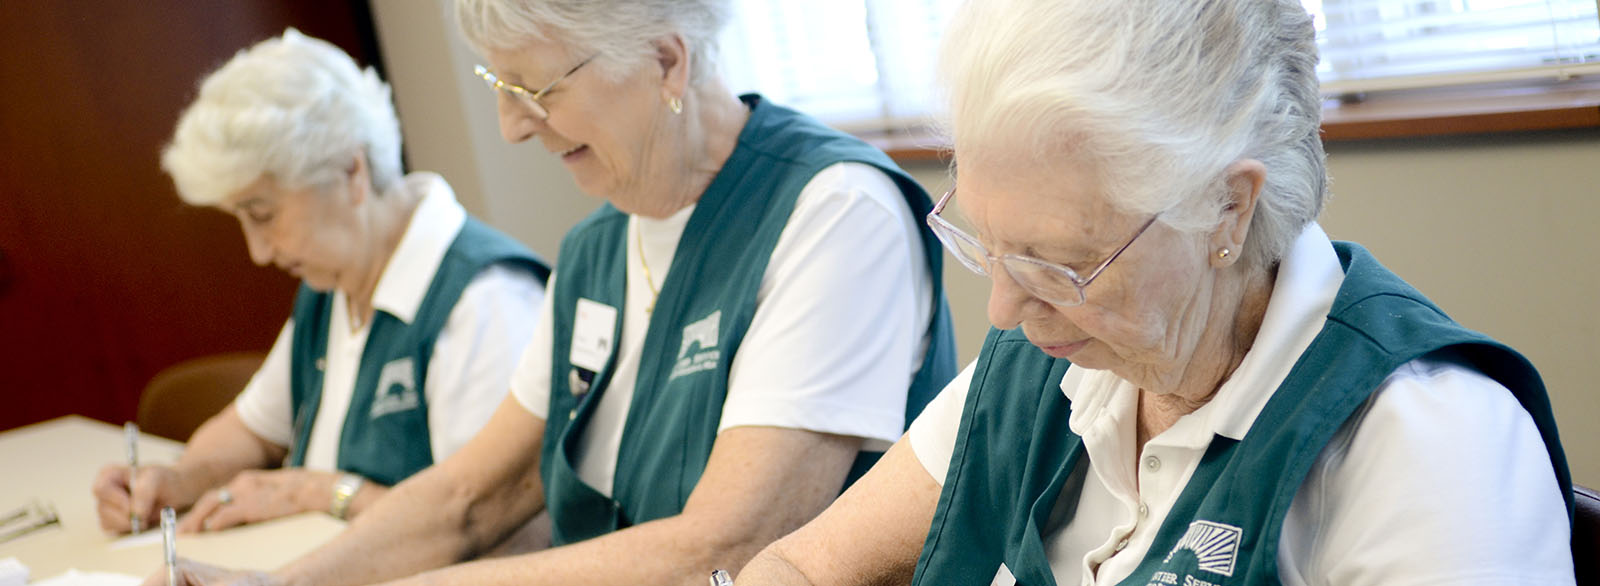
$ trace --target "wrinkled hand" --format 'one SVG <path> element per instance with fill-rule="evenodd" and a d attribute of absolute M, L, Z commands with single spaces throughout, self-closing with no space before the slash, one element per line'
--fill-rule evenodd
<path fill-rule="evenodd" d="M 179 522 L 178 531 L 183 532 L 216 531 L 244 524 L 260 522 L 315 509 L 306 505 L 304 496 L 309 493 L 324 494 L 329 490 L 315 491 L 315 484 L 327 485 L 330 480 L 320 477 L 325 474 L 298 468 L 275 470 L 252 470 L 241 472 L 220 489 L 208 491 L 196 501 L 193 507 Z"/>
<path fill-rule="evenodd" d="M 261 572 L 232 570 L 208 565 L 180 558 L 176 573 L 177 582 L 172 586 L 281 586 L 282 581 L 271 575 Z M 154 573 L 143 582 L 141 586 L 166 586 L 167 571 L 163 568 Z"/>
<path fill-rule="evenodd" d="M 138 512 L 146 530 L 159 526 L 158 512 L 162 507 L 185 508 L 193 501 L 193 497 L 187 496 L 179 474 L 169 466 L 142 466 L 138 469 L 134 498 L 130 501 L 129 470 L 125 465 L 114 464 L 103 467 L 98 474 L 92 487 L 97 506 L 97 512 L 102 530 L 117 534 L 131 532 L 130 511 Z"/>

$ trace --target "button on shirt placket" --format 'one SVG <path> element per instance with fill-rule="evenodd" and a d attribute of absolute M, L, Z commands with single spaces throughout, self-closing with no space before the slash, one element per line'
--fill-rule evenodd
<path fill-rule="evenodd" d="M 1173 480 L 1171 471 L 1163 472 L 1163 459 L 1155 453 L 1157 446 L 1147 445 L 1136 469 L 1138 489 L 1137 502 L 1130 503 L 1133 523 L 1128 532 L 1121 534 L 1113 550 L 1119 554 L 1128 547 L 1134 538 L 1148 532 L 1153 528 L 1146 527 L 1149 514 L 1148 502 L 1152 499 L 1168 500 Z"/>
<path fill-rule="evenodd" d="M 1151 447 L 1147 447 L 1147 453 L 1140 460 L 1140 465 L 1136 471 L 1139 490 L 1139 500 L 1134 503 L 1132 525 L 1125 531 L 1112 535 L 1116 542 L 1113 548 L 1113 556 L 1119 554 L 1129 546 L 1133 538 L 1146 528 L 1144 526 L 1149 514 L 1148 500 L 1154 491 L 1159 491 L 1153 495 L 1163 499 L 1167 497 L 1166 492 L 1171 486 L 1171 474 L 1161 475 L 1162 459 L 1157 455 L 1148 453 Z"/>
<path fill-rule="evenodd" d="M 341 292 L 336 296 L 328 323 L 329 328 L 324 357 L 317 360 L 324 373 L 323 387 L 317 412 L 306 447 L 307 455 L 305 466 L 310 469 L 323 470 L 336 470 L 340 434 L 351 403 L 355 383 L 370 329 L 370 319 L 362 326 L 352 330 L 346 303 Z"/>

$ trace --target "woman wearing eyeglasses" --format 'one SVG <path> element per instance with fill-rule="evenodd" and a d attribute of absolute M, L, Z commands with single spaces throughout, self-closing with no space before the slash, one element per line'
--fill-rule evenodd
<path fill-rule="evenodd" d="M 704 584 L 711 569 L 740 567 L 762 547 L 813 517 L 895 440 L 928 399 L 954 375 L 953 345 L 941 287 L 939 244 L 920 219 L 932 208 L 926 194 L 881 152 L 758 96 L 733 96 L 715 75 L 715 40 L 730 7 L 723 0 L 458 0 L 455 10 L 467 39 L 488 61 L 476 71 L 497 93 L 501 132 L 509 142 L 535 141 L 564 164 L 582 190 L 607 202 L 566 236 L 541 321 L 503 404 L 486 428 L 454 458 L 394 489 L 333 541 L 262 581 L 321 585 L 378 582 L 447 566 L 405 582 L 437 584 Z M 482 553 L 540 511 L 551 517 L 553 547 L 533 554 L 449 566 Z M 209 569 L 189 566 L 190 579 L 216 575 Z"/>
<path fill-rule="evenodd" d="M 393 485 L 457 451 L 483 426 L 501 399 L 522 347 L 530 340 L 549 269 L 517 241 L 468 216 L 450 187 L 438 174 L 402 172 L 400 131 L 387 85 L 332 44 L 290 30 L 240 52 L 202 82 L 196 100 L 186 108 L 161 161 L 186 203 L 222 210 L 238 219 L 253 262 L 276 267 L 302 280 L 291 315 L 264 362 L 235 401 L 198 429 L 175 466 L 106 466 L 93 485 L 103 529 L 128 532 L 135 516 L 152 528 L 162 507 L 189 508 L 179 527 L 186 531 L 216 530 L 309 511 L 325 511 L 339 518 L 354 517 Z"/>
<path fill-rule="evenodd" d="M 1312 20 L 1297 0 L 973 0 L 953 18 L 942 56 L 958 177 L 928 220 L 954 256 L 993 281 L 988 307 L 992 329 L 977 359 L 929 406 L 882 462 L 812 523 L 763 552 L 739 575 L 738 584 L 1150 584 L 1571 584 L 1570 482 L 1545 392 L 1534 367 L 1512 350 L 1460 325 L 1355 244 L 1330 241 L 1315 221 L 1327 194 Z"/>

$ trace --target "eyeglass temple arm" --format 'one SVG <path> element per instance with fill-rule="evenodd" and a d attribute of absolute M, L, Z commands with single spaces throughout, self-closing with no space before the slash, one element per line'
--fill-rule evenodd
<path fill-rule="evenodd" d="M 1110 255 L 1110 257 L 1100 264 L 1082 283 L 1086 284 L 1092 281 L 1140 237 L 1156 220 L 1160 216 L 1153 216 L 1144 224 L 1136 234 L 1123 245 Z"/>

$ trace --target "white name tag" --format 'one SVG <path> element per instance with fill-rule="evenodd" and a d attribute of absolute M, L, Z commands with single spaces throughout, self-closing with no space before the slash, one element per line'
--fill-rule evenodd
<path fill-rule="evenodd" d="M 585 298 L 579 298 L 576 305 L 574 326 L 569 355 L 569 361 L 572 365 L 594 372 L 602 370 L 610 357 L 615 344 L 614 336 L 618 313 L 616 308 Z"/>
<path fill-rule="evenodd" d="M 991 582 L 991 586 L 1014 586 L 1018 582 L 1010 570 L 1002 562 L 996 574 Z"/>

